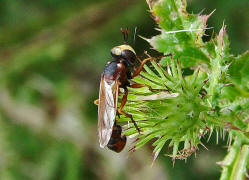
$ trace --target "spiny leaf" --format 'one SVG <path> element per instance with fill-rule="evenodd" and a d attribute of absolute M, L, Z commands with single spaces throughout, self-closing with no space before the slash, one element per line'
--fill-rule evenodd
<path fill-rule="evenodd" d="M 232 81 L 236 86 L 238 88 L 242 90 L 244 95 L 245 96 L 249 97 L 249 71 L 248 73 L 249 67 L 249 51 L 245 52 L 245 53 L 234 60 L 229 68 L 229 74 Z"/>
<path fill-rule="evenodd" d="M 155 140 L 153 144 L 154 161 L 163 148 L 166 142 L 169 142 L 169 147 L 174 147 L 168 156 L 172 157 L 173 161 L 176 159 L 185 159 L 197 150 L 200 143 L 205 149 L 205 145 L 201 141 L 203 136 L 207 134 L 211 135 L 213 130 L 217 129 L 217 143 L 219 136 L 224 138 L 226 132 L 228 131 L 229 137 L 229 147 L 233 140 L 236 139 L 232 147 L 247 147 L 249 144 L 249 127 L 248 123 L 249 111 L 249 73 L 247 73 L 249 66 L 249 52 L 237 57 L 230 54 L 228 36 L 226 32 L 226 27 L 224 23 L 218 35 L 212 37 L 209 42 L 203 42 L 202 37 L 204 36 L 207 21 L 213 12 L 207 15 L 193 14 L 189 14 L 186 10 L 186 0 L 161 0 L 153 1 L 147 0 L 152 15 L 160 29 L 156 29 L 161 33 L 149 39 L 143 38 L 156 50 L 166 55 L 173 54 L 172 58 L 164 57 L 159 63 L 152 61 L 150 66 L 144 65 L 145 71 L 131 81 L 144 84 L 144 88 L 135 89 L 129 88 L 130 93 L 128 97 L 128 103 L 124 106 L 124 110 L 132 115 L 142 133 L 138 134 L 136 129 L 133 124 L 125 125 L 126 130 L 123 134 L 130 135 L 138 135 L 138 139 L 136 143 L 135 149 L 140 148 L 151 140 Z M 229 169 L 224 166 L 222 177 L 228 174 L 237 174 L 233 177 L 244 177 L 239 173 L 234 173 L 239 167 L 240 162 L 243 162 L 243 170 L 249 165 L 249 161 L 242 161 L 229 164 Z M 131 121 L 121 116 L 120 122 Z M 185 73 L 185 71 L 193 71 L 190 73 Z"/>

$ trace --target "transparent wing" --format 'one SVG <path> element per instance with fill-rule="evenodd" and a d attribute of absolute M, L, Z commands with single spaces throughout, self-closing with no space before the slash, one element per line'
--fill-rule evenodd
<path fill-rule="evenodd" d="M 113 126 L 115 122 L 116 113 L 117 109 L 118 92 L 119 84 L 118 86 L 118 81 L 113 81 L 113 83 L 109 84 L 105 81 L 104 76 L 105 75 L 102 75 L 100 85 L 99 96 L 98 115 L 98 132 L 100 147 L 103 148 L 107 145 L 111 137 L 112 131 Z"/>

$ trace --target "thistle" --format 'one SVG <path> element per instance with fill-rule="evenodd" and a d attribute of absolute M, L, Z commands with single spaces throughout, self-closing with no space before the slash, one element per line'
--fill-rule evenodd
<path fill-rule="evenodd" d="M 144 71 L 140 75 L 133 79 L 134 82 L 147 85 L 139 89 L 129 88 L 130 93 L 124 110 L 133 115 L 134 119 L 142 132 L 138 137 L 132 151 L 137 150 L 153 139 L 153 149 L 154 160 L 167 143 L 170 151 L 166 154 L 171 157 L 174 162 L 177 159 L 187 159 L 191 154 L 196 153 L 200 145 L 205 147 L 203 138 L 206 134 L 210 136 L 215 131 L 219 132 L 224 139 L 228 133 L 228 154 L 224 161 L 219 163 L 223 168 L 221 179 L 238 178 L 244 178 L 249 164 L 249 138 L 248 134 L 249 130 L 248 120 L 249 114 L 249 73 L 247 72 L 249 68 L 249 55 L 248 51 L 243 54 L 236 57 L 230 54 L 229 49 L 229 42 L 224 23 L 219 33 L 206 42 L 202 40 L 207 28 L 206 22 L 213 12 L 208 15 L 194 14 L 189 14 L 186 10 L 186 2 L 181 0 L 169 1 L 171 0 L 161 0 L 157 1 L 147 1 L 152 15 L 159 27 L 157 30 L 161 33 L 149 39 L 144 38 L 152 47 L 152 48 L 165 55 L 170 53 L 174 54 L 171 58 L 165 57 L 158 62 L 155 60 L 144 66 Z M 137 134 L 137 131 L 132 123 L 129 123 L 124 126 L 126 136 Z M 129 119 L 121 116 L 120 122 L 129 122 Z"/>

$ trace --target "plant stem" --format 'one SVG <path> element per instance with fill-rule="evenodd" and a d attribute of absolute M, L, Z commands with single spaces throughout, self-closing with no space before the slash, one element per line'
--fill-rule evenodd
<path fill-rule="evenodd" d="M 249 145 L 244 144 L 241 149 L 241 139 L 237 137 L 231 148 L 229 152 L 221 164 L 223 167 L 223 169 L 221 175 L 220 180 L 241 180 L 245 178 L 245 176 L 249 163 Z"/>
<path fill-rule="evenodd" d="M 247 171 L 247 167 L 249 162 L 249 145 L 243 145 L 239 152 L 239 156 L 237 158 L 232 171 L 231 178 L 229 179 L 236 180 L 240 180 L 245 179 L 245 175 Z"/>

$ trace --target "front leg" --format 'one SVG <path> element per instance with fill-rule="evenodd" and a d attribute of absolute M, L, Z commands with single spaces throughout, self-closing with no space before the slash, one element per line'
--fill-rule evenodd
<path fill-rule="evenodd" d="M 143 67 L 147 61 L 152 61 L 160 59 L 164 57 L 171 56 L 171 59 L 173 55 L 171 54 L 169 54 L 157 57 L 153 57 L 149 56 L 146 52 L 145 54 L 149 57 L 147 58 L 142 61 L 137 57 L 141 63 L 140 65 L 135 71 L 132 76 L 132 78 L 133 78 L 140 74 L 141 71 Z"/>

